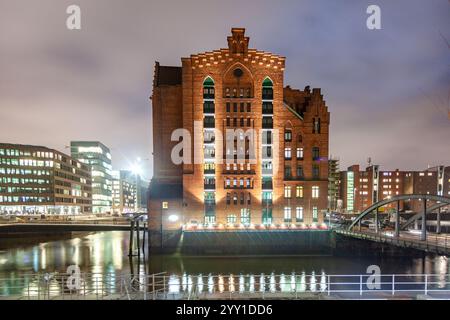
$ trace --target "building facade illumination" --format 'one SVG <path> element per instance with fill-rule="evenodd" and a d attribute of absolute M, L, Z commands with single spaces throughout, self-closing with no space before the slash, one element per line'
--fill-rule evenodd
<path fill-rule="evenodd" d="M 300 223 L 310 226 L 323 223 L 323 213 L 327 208 L 328 186 L 328 155 L 330 115 L 320 90 L 307 87 L 302 91 L 284 85 L 285 57 L 248 48 L 249 38 L 245 36 L 245 29 L 234 28 L 228 39 L 228 48 L 193 55 L 181 59 L 182 67 L 166 67 L 156 62 L 152 98 L 153 119 L 154 173 L 149 192 L 149 207 L 150 228 L 177 228 L 181 225 L 288 225 Z M 192 144 L 183 149 L 183 155 L 189 154 L 191 161 L 180 164 L 172 162 L 172 151 L 179 141 L 172 141 L 172 133 L 181 127 L 192 136 Z M 175 223 L 168 220 L 171 215 L 181 216 Z M 257 137 L 247 135 L 250 129 L 257 133 Z M 230 140 L 226 130 L 234 130 Z"/>
<path fill-rule="evenodd" d="M 111 174 L 112 170 L 110 149 L 100 142 L 96 141 L 71 141 L 71 153 L 72 157 L 87 165 L 91 168 L 92 178 L 92 201 L 93 213 L 99 214 L 104 213 L 111 213 L 112 205 L 112 178 Z"/>
<path fill-rule="evenodd" d="M 84 164 L 56 150 L 38 146 L 0 143 L 0 214 L 86 214 L 92 212 L 92 185 L 90 168 Z"/>

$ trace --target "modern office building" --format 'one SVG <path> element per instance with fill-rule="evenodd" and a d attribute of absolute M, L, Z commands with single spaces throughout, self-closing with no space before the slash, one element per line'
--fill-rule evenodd
<path fill-rule="evenodd" d="M 112 179 L 111 172 L 112 170 L 110 149 L 100 142 L 96 141 L 71 141 L 71 153 L 72 157 L 87 165 L 91 168 L 92 176 L 92 201 L 93 213 L 111 213 L 112 205 Z"/>
<path fill-rule="evenodd" d="M 353 165 L 345 171 L 341 171 L 340 176 L 340 198 L 343 204 L 342 209 L 343 212 L 352 213 L 360 212 L 374 203 L 397 195 L 412 194 L 433 194 L 437 195 L 450 196 L 450 167 L 439 166 L 420 171 L 402 171 L 398 169 L 391 171 L 387 171 L 379 170 L 379 166 L 375 165 L 368 166 L 365 170 L 360 170 L 359 165 Z M 406 210 L 419 211 L 423 209 L 420 201 L 400 201 L 400 210 Z M 396 210 L 396 204 L 392 203 L 380 209 L 381 211 L 386 210 Z"/>
<path fill-rule="evenodd" d="M 92 212 L 92 185 L 90 168 L 84 164 L 58 151 L 41 146 L 0 143 L 0 214 L 84 214 Z"/>
<path fill-rule="evenodd" d="M 250 226 L 255 225 L 297 225 L 316 227 L 323 222 L 323 211 L 327 211 L 328 185 L 328 155 L 330 115 L 320 89 L 295 89 L 284 85 L 285 57 L 249 48 L 249 38 L 245 36 L 245 29 L 234 28 L 228 39 L 228 48 L 193 55 L 181 59 L 181 67 L 155 65 L 152 100 L 153 116 L 154 175 L 149 189 L 149 208 L 150 228 L 178 228 L 182 225 Z M 173 148 L 181 143 L 171 140 L 171 135 L 178 128 L 187 136 L 183 138 L 182 162 L 173 158 Z"/>
<path fill-rule="evenodd" d="M 123 215 L 128 213 L 132 213 L 136 212 L 137 195 L 136 190 L 136 177 L 131 171 L 123 170 L 118 171 L 112 171 L 112 212 L 115 214 Z"/>

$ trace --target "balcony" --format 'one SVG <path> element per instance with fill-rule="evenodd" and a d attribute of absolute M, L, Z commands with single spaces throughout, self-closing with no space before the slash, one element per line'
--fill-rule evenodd
<path fill-rule="evenodd" d="M 262 172 L 262 174 L 265 175 L 272 175 L 273 173 L 273 169 L 264 169 L 263 167 Z"/>
<path fill-rule="evenodd" d="M 213 169 L 205 169 L 204 172 L 204 174 L 215 174 L 215 170 Z"/>

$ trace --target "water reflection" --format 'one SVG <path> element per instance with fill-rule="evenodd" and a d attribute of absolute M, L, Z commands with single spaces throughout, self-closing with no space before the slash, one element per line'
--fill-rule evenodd
<path fill-rule="evenodd" d="M 191 293 L 194 286 L 197 289 L 195 294 L 207 293 L 212 294 L 216 292 L 222 293 L 227 292 L 236 293 L 236 284 L 238 284 L 239 293 L 251 293 L 255 292 L 266 293 L 277 293 L 281 292 L 286 293 L 301 292 L 305 292 L 307 286 L 311 292 L 325 292 L 327 289 L 326 274 L 322 273 L 320 277 L 320 287 L 317 286 L 316 276 L 305 277 L 306 274 L 299 275 L 293 274 L 287 276 L 283 274 L 277 276 L 273 274 L 266 276 L 264 274 L 258 275 L 235 275 L 231 274 L 226 276 L 220 275 L 216 276 L 208 275 L 208 286 L 204 285 L 202 275 L 196 277 L 185 274 L 181 276 L 174 274 L 168 276 L 169 293 L 177 294 L 180 293 Z"/>
<path fill-rule="evenodd" d="M 224 292 L 229 290 L 239 292 L 322 292 L 327 290 L 328 275 L 343 274 L 365 274 L 368 265 L 378 265 L 384 274 L 412 274 L 411 279 L 423 281 L 423 273 L 436 274 L 428 281 L 440 288 L 447 286 L 449 269 L 448 258 L 430 256 L 422 258 L 412 257 L 387 258 L 371 257 L 350 257 L 346 258 L 329 256 L 316 257 L 213 257 L 152 256 L 148 263 L 135 257 L 129 261 L 128 254 L 129 233 L 125 232 L 103 232 L 72 239 L 47 242 L 35 245 L 11 248 L 0 251 L 0 295 L 13 292 L 17 293 L 18 288 L 38 286 L 31 274 L 56 273 L 65 274 L 68 266 L 77 264 L 83 273 L 94 273 L 93 282 L 86 283 L 92 290 L 98 292 L 106 281 L 113 283 L 122 274 L 134 274 L 142 285 L 146 273 L 154 273 L 165 272 L 168 279 L 168 289 L 171 293 L 182 292 Z"/>

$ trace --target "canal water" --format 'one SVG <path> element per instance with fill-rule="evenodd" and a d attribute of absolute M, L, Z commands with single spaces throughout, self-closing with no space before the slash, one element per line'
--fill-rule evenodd
<path fill-rule="evenodd" d="M 380 267 L 382 274 L 437 274 L 447 279 L 450 272 L 447 257 L 436 256 L 391 258 L 368 257 L 302 256 L 261 256 L 239 257 L 194 257 L 159 255 L 129 259 L 128 254 L 129 232 L 102 232 L 66 240 L 43 242 L 35 245 L 15 246 L 0 250 L 0 295 L 7 293 L 13 293 L 12 286 L 8 288 L 8 283 L 13 283 L 17 280 L 26 278 L 36 273 L 66 273 L 67 268 L 72 265 L 78 265 L 82 272 L 105 275 L 136 274 L 164 272 L 176 282 L 185 278 L 212 275 L 240 276 L 251 279 L 252 275 L 269 275 L 316 274 L 319 282 L 322 276 L 340 274 L 365 274 L 369 266 L 376 265 Z"/>

